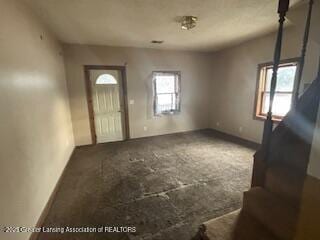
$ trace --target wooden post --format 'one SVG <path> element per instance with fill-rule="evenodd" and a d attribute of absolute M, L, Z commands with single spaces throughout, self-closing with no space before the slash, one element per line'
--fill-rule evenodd
<path fill-rule="evenodd" d="M 285 19 L 286 14 L 289 8 L 289 0 L 279 0 L 278 10 L 279 18 L 279 25 L 276 43 L 274 55 L 273 68 L 273 73 L 271 81 L 269 109 L 267 116 L 267 118 L 264 125 L 264 130 L 262 143 L 265 148 L 266 146 L 266 159 L 268 158 L 268 154 L 269 150 L 270 140 L 273 128 L 272 111 L 273 103 L 276 89 L 277 79 L 277 75 L 280 61 L 281 57 L 282 42 L 283 34 L 283 30 Z"/>
<path fill-rule="evenodd" d="M 305 29 L 302 48 L 299 68 L 298 67 L 297 81 L 294 98 L 293 101 L 293 106 L 295 106 L 299 98 L 299 93 L 302 77 L 305 61 L 305 56 L 306 54 L 309 37 L 310 28 L 311 22 L 312 12 L 314 1 L 315 0 L 310 0 L 309 3 L 309 7 L 307 19 Z"/>
<path fill-rule="evenodd" d="M 319 56 L 319 61 L 318 65 L 319 63 L 318 70 L 317 78 L 320 79 L 320 57 Z M 320 56 L 320 52 L 319 55 Z"/>

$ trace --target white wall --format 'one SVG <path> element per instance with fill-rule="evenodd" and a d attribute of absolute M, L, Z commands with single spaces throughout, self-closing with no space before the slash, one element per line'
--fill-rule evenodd
<path fill-rule="evenodd" d="M 31 226 L 35 225 L 66 164 L 73 149 L 74 145 L 68 98 L 65 80 L 64 64 L 60 46 L 21 2 L 13 0 L 0 0 L 0 107 L 1 111 L 0 116 L 0 187 L 1 191 L 0 204 L 0 226 Z M 30 234 L 6 234 L 0 231 L 0 239 L 10 240 L 27 239 Z M 43 41 L 39 38 L 43 34 Z"/>
<path fill-rule="evenodd" d="M 74 134 L 76 145 L 80 145 L 91 144 L 91 138 L 83 66 L 86 65 L 119 65 L 124 66 L 126 62 L 127 78 L 128 98 L 135 101 L 135 105 L 129 105 L 129 116 L 130 134 L 132 138 L 157 135 L 199 129 L 208 128 L 208 104 L 210 91 L 209 86 L 211 71 L 210 54 L 176 51 L 156 50 L 150 49 L 113 47 L 76 45 L 65 45 L 64 51 L 66 62 L 67 77 L 70 100 Z M 181 71 L 181 113 L 177 115 L 158 117 L 153 117 L 152 106 L 152 72 L 158 70 L 172 70 Z M 149 129 L 144 132 L 144 125 Z"/>

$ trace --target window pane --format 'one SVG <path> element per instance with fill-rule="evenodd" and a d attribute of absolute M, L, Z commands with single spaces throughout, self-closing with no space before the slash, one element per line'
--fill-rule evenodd
<path fill-rule="evenodd" d="M 290 94 L 276 93 L 275 96 L 272 110 L 273 114 L 274 115 L 281 116 L 285 116 L 288 112 L 289 111 L 291 106 L 292 94 Z M 270 101 L 269 103 L 270 98 L 270 94 L 269 93 L 265 93 L 263 97 L 263 101 L 262 112 L 263 114 L 267 114 L 269 107 Z"/>
<path fill-rule="evenodd" d="M 154 94 L 154 103 L 157 105 L 154 105 L 154 112 L 157 116 L 157 114 L 173 112 L 180 111 L 180 93 L 179 95 L 180 88 L 178 85 L 180 76 L 178 72 L 154 72 L 153 79 L 153 86 L 155 91 Z"/>
<path fill-rule="evenodd" d="M 175 93 L 175 75 L 171 74 L 173 75 L 157 75 L 156 78 L 156 87 L 157 93 Z"/>
<path fill-rule="evenodd" d="M 169 111 L 176 110 L 176 99 L 175 94 L 159 94 L 157 97 L 157 112 L 159 113 Z"/>
<path fill-rule="evenodd" d="M 282 66 L 284 67 L 280 67 L 278 71 L 278 75 L 277 82 L 276 91 L 283 91 L 292 92 L 294 88 L 294 83 L 296 71 L 297 67 L 295 66 Z M 271 81 L 273 70 L 272 68 L 268 68 L 267 70 L 266 79 L 266 90 L 269 91 L 270 91 Z"/>
<path fill-rule="evenodd" d="M 117 84 L 117 80 L 111 75 L 109 74 L 103 74 L 99 76 L 96 80 L 96 84 Z"/>

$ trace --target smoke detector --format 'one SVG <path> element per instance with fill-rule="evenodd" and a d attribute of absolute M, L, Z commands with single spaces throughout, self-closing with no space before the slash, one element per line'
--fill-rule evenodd
<path fill-rule="evenodd" d="M 195 27 L 196 25 L 196 21 L 197 23 L 198 18 L 194 16 L 183 16 L 181 22 L 181 28 L 184 30 L 189 30 Z"/>

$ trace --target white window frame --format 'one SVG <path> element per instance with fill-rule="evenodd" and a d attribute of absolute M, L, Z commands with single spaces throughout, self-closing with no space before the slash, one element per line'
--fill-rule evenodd
<path fill-rule="evenodd" d="M 154 116 L 158 116 L 172 114 L 176 114 L 181 112 L 181 72 L 179 71 L 153 71 L 152 73 L 152 77 L 153 97 L 153 110 Z M 172 94 L 172 97 L 175 97 L 175 104 L 174 108 L 170 109 L 170 110 L 158 112 L 157 110 L 158 108 L 158 95 L 163 94 L 161 93 L 157 93 L 156 84 L 156 77 L 160 75 L 173 75 L 175 79 L 175 90 Z M 169 93 L 164 93 L 167 94 L 171 94 Z"/>

